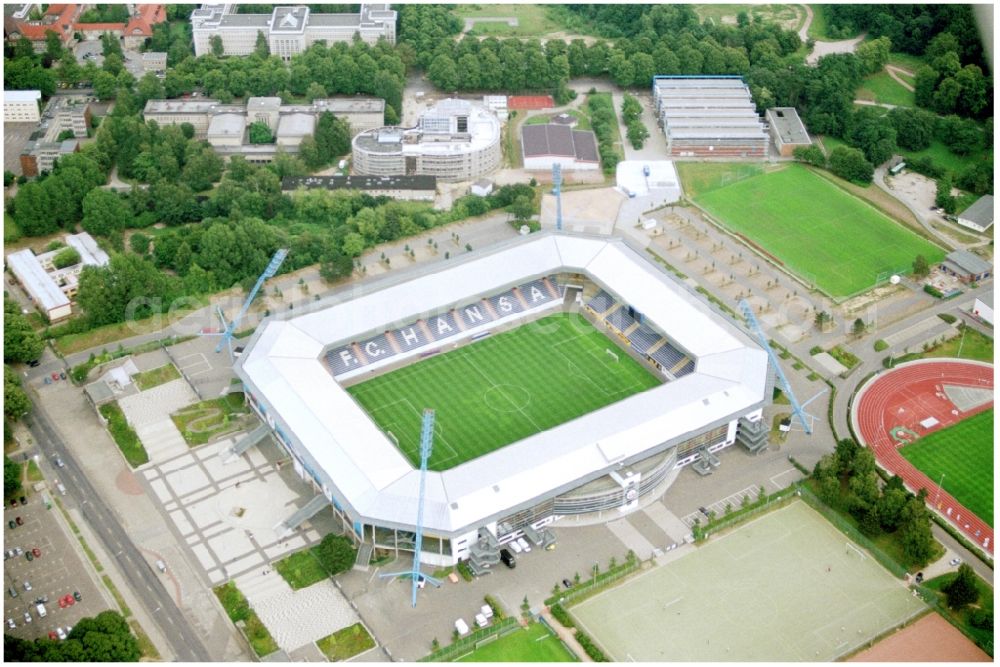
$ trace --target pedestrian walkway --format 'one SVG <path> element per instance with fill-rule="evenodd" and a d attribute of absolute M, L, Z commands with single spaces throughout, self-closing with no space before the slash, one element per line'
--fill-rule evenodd
<path fill-rule="evenodd" d="M 178 379 L 121 399 L 119 405 L 142 442 L 150 459 L 154 464 L 188 452 L 188 447 L 181 434 L 169 416 L 183 407 L 197 402 L 198 398 L 184 379 Z"/>
<path fill-rule="evenodd" d="M 360 621 L 357 613 L 331 580 L 327 579 L 294 592 L 287 582 L 273 569 L 267 568 L 263 570 L 256 569 L 235 579 L 237 585 L 279 646 L 287 652 L 291 652 Z"/>
<path fill-rule="evenodd" d="M 645 538 L 633 525 L 623 518 L 619 520 L 608 523 L 608 529 L 624 544 L 626 548 L 632 551 L 641 559 L 649 558 L 653 553 L 656 547 Z"/>

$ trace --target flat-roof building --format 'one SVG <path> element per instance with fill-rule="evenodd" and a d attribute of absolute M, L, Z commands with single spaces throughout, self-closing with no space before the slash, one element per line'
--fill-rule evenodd
<path fill-rule="evenodd" d="M 334 175 L 330 176 L 286 177 L 282 180 L 282 190 L 293 191 L 299 189 L 358 190 L 374 196 L 386 196 L 399 199 L 433 201 L 437 187 L 437 178 L 432 176 L 354 176 Z"/>
<path fill-rule="evenodd" d="M 142 54 L 142 64 L 144 72 L 157 72 L 166 70 L 167 56 L 167 52 L 146 52 Z"/>
<path fill-rule="evenodd" d="M 564 170 L 596 170 L 601 166 L 594 132 L 573 130 L 569 125 L 541 124 L 539 125 L 522 125 L 522 151 L 525 170 L 551 170 L 554 163 L 559 163 Z"/>
<path fill-rule="evenodd" d="M 55 267 L 54 258 L 67 248 L 63 247 L 37 255 L 29 248 L 12 253 L 7 256 L 8 267 L 36 306 L 52 322 L 69 317 L 72 312 L 71 299 L 75 297 L 79 287 L 79 276 L 85 266 L 107 266 L 109 257 L 89 234 L 85 233 L 66 235 L 64 239 L 67 246 L 76 250 L 81 260 L 75 264 L 61 268 Z"/>
<path fill-rule="evenodd" d="M 794 107 L 768 108 L 765 115 L 771 137 L 779 154 L 784 157 L 791 157 L 795 148 L 802 146 L 809 146 L 812 142 L 804 125 L 798 115 Z"/>
<path fill-rule="evenodd" d="M 263 34 L 268 43 L 270 53 L 286 60 L 304 51 L 315 42 L 349 42 L 357 35 L 363 41 L 372 44 L 383 38 L 394 44 L 396 33 L 395 26 L 397 13 L 386 4 L 362 4 L 358 13 L 316 13 L 306 6 L 275 6 L 268 14 L 236 14 L 234 4 L 204 4 L 190 15 L 196 57 L 211 53 L 211 37 L 221 37 L 224 56 L 248 55 L 254 51 L 258 33 Z"/>
<path fill-rule="evenodd" d="M 401 175 L 432 175 L 444 181 L 474 180 L 491 172 L 500 166 L 502 156 L 500 142 L 500 122 L 494 113 L 481 104 L 450 98 L 438 103 L 427 111 L 413 128 L 382 127 L 357 134 L 352 142 L 353 169 L 360 175 L 396 176 Z"/>
<path fill-rule="evenodd" d="M 36 122 L 40 120 L 40 111 L 39 104 L 42 93 L 38 90 L 4 90 L 4 123 L 29 122 Z"/>
<path fill-rule="evenodd" d="M 669 156 L 684 157 L 763 158 L 767 156 L 768 135 L 764 124 L 758 116 L 748 87 L 741 77 L 725 76 L 710 77 L 656 76 L 653 81 L 653 94 L 658 122 L 666 137 Z"/>

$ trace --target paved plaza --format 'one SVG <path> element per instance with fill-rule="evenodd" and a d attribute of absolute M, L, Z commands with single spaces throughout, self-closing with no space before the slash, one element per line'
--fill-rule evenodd
<path fill-rule="evenodd" d="M 180 432 L 170 418 L 170 414 L 188 405 L 198 402 L 198 398 L 184 379 L 177 379 L 141 392 L 121 398 L 118 404 L 141 440 L 152 462 L 162 462 L 187 453 L 189 449 Z"/>
<path fill-rule="evenodd" d="M 261 445 L 225 465 L 220 455 L 234 440 L 228 438 L 150 465 L 141 473 L 181 537 L 190 548 L 213 586 L 246 573 L 264 570 L 275 560 L 319 541 L 323 535 L 316 524 L 321 518 L 317 517 L 283 540 L 275 531 L 275 526 L 312 498 L 310 488 L 296 478 L 273 444 Z"/>
<path fill-rule="evenodd" d="M 280 647 L 289 653 L 360 621 L 359 616 L 331 580 L 327 579 L 297 591 L 292 590 L 288 583 L 273 569 L 260 570 L 255 569 L 236 578 L 236 583 Z"/>

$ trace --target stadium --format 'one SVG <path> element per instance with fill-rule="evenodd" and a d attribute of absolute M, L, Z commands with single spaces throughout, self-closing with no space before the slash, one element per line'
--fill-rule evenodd
<path fill-rule="evenodd" d="M 690 462 L 704 475 L 719 463 L 713 452 L 738 442 L 754 452 L 768 432 L 760 416 L 774 389 L 766 352 L 738 326 L 622 240 L 548 232 L 523 237 L 435 265 L 398 273 L 309 312 L 268 318 L 251 337 L 236 367 L 250 403 L 292 458 L 296 473 L 315 485 L 317 503 L 329 508 L 369 555 L 374 549 L 412 552 L 420 494 L 418 447 L 422 409 L 436 409 L 434 448 L 425 479 L 422 562 L 449 566 L 463 559 L 477 572 L 497 563 L 500 545 L 523 536 L 545 546 L 555 538 L 547 526 L 565 517 L 611 520 L 638 507 L 644 497 L 658 497 Z"/>

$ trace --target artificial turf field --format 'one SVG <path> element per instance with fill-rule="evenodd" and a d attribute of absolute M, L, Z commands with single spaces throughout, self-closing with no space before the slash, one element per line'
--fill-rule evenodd
<path fill-rule="evenodd" d="M 400 449 L 415 465 L 419 465 L 419 439 L 422 409 L 433 408 L 436 412 L 434 447 L 428 466 L 430 470 L 445 470 L 660 384 L 652 373 L 615 346 L 580 315 L 562 312 L 372 379 L 347 389 L 380 428 L 396 437 Z M 617 362 L 605 350 L 616 352 Z"/>
<path fill-rule="evenodd" d="M 559 639 L 540 623 L 535 623 L 524 629 L 519 629 L 484 646 L 461 658 L 456 662 L 513 662 L 517 663 L 544 662 L 568 662 L 575 661 L 573 655 L 560 643 Z"/>
<path fill-rule="evenodd" d="M 726 184 L 722 178 L 693 197 L 696 202 L 726 226 L 750 239 L 802 277 L 833 297 L 847 296 L 873 286 L 882 272 L 910 272 L 913 259 L 920 253 L 932 264 L 945 256 L 941 249 L 895 222 L 874 208 L 800 165 L 792 164 L 774 171 L 768 171 Z"/>
<path fill-rule="evenodd" d="M 993 469 L 994 463 L 993 432 L 994 422 L 992 408 L 948 427 L 932 433 L 901 449 L 900 454 L 937 483 L 944 474 L 942 488 L 988 524 L 993 527 Z"/>

